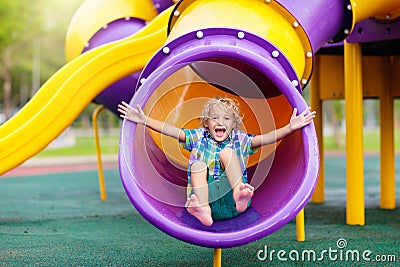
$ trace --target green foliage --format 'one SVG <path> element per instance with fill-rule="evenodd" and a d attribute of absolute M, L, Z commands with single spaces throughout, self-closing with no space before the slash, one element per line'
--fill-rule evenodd
<path fill-rule="evenodd" d="M 1 0 L 0 3 L 0 48 L 1 50 L 8 45 L 14 43 L 19 38 L 21 34 L 24 30 L 24 28 L 26 16 L 23 16 L 20 20 L 21 14 L 20 16 L 19 11 L 29 2 L 26 0 L 19 1 L 5 0 Z"/>
<path fill-rule="evenodd" d="M 0 0 L 0 71 L 6 71 L 11 74 L 11 96 L 12 106 L 23 106 L 25 103 L 46 80 L 50 78 L 57 70 L 65 64 L 65 55 L 64 48 L 65 36 L 71 19 L 76 10 L 84 0 L 71 0 L 67 1 L 57 0 L 37 0 L 33 1 L 25 0 Z M 11 54 L 11 65 L 6 65 L 3 58 L 6 51 Z M 0 99 L 4 98 L 2 88 L 4 80 L 0 75 Z"/>
<path fill-rule="evenodd" d="M 13 55 L 17 57 L 26 56 L 32 51 L 28 48 L 35 35 L 41 35 L 43 32 L 44 19 L 43 15 L 40 11 L 40 9 L 43 4 L 44 0 L 37 0 L 33 1 L 25 0 L 0 0 L 0 53 L 4 52 L 5 49 L 10 46 L 14 47 L 14 51 Z"/>

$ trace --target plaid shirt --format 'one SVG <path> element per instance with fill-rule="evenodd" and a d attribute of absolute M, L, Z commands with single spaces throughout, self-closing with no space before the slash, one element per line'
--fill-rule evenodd
<path fill-rule="evenodd" d="M 186 136 L 186 141 L 183 145 L 184 149 L 191 151 L 189 162 L 189 168 L 194 161 L 203 161 L 208 167 L 210 176 L 214 178 L 214 180 L 219 180 L 221 173 L 221 166 L 219 157 L 219 153 L 223 148 L 229 147 L 235 150 L 239 160 L 243 173 L 243 181 L 247 183 L 247 173 L 246 166 L 248 157 L 257 151 L 251 147 L 251 141 L 254 135 L 248 134 L 240 130 L 234 129 L 226 140 L 222 142 L 218 142 L 214 140 L 209 132 L 204 128 L 199 128 L 197 129 L 183 129 Z M 190 183 L 190 171 L 189 174 L 189 185 Z"/>

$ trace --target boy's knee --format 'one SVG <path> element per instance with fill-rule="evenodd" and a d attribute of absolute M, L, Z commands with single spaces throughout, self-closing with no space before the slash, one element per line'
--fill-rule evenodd
<path fill-rule="evenodd" d="M 238 157 L 235 150 L 231 148 L 223 148 L 225 149 L 221 150 L 219 155 L 222 169 L 224 170 L 229 166 L 232 164 L 233 164 L 232 166 L 239 168 L 240 168 L 239 158 Z"/>
<path fill-rule="evenodd" d="M 236 156 L 236 155 L 235 151 L 231 148 L 225 148 L 220 151 L 220 157 L 222 160 L 226 159 L 230 159 L 234 156 Z"/>
<path fill-rule="evenodd" d="M 207 170 L 207 166 L 204 162 L 200 161 L 196 161 L 192 163 L 190 169 L 191 172 L 194 173 L 202 172 Z"/>

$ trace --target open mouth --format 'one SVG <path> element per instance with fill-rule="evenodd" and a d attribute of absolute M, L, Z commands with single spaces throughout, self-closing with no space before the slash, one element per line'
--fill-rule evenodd
<path fill-rule="evenodd" d="M 215 128 L 215 130 L 216 136 L 220 138 L 221 137 L 223 137 L 226 131 L 226 128 L 221 126 L 219 126 Z"/>

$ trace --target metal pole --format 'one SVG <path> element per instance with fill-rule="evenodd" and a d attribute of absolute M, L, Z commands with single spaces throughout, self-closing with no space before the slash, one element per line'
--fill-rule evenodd
<path fill-rule="evenodd" d="M 386 72 L 385 78 L 388 79 L 387 88 L 381 88 L 380 97 L 380 136 L 381 140 L 380 144 L 381 148 L 380 153 L 381 177 L 380 184 L 381 188 L 380 193 L 380 207 L 383 209 L 396 209 L 395 180 L 395 168 L 394 137 L 394 102 L 392 94 L 392 87 L 394 86 L 395 78 L 395 73 L 390 73 L 391 67 L 391 62 L 389 56 L 385 62 L 386 69 L 385 67 L 382 71 Z"/>
<path fill-rule="evenodd" d="M 99 105 L 93 112 L 92 117 L 92 122 L 94 134 L 94 138 L 95 142 L 97 159 L 98 169 L 98 176 L 100 193 L 100 197 L 102 201 L 106 201 L 107 197 L 106 196 L 106 191 L 104 177 L 104 173 L 102 164 L 101 153 L 101 152 L 98 129 L 98 123 L 97 121 L 99 113 L 105 108 L 103 105 Z"/>
<path fill-rule="evenodd" d="M 346 223 L 352 225 L 365 225 L 364 183 L 363 135 L 363 103 L 362 80 L 362 60 L 361 45 L 356 43 L 349 43 L 345 42 L 344 47 L 344 62 L 345 92 L 346 126 L 346 190 L 347 194 L 346 211 Z"/>
<path fill-rule="evenodd" d="M 324 196 L 324 187 L 325 183 L 324 170 L 324 161 L 323 138 L 323 116 L 322 101 L 320 95 L 320 86 L 319 79 L 320 79 L 319 72 L 320 72 L 319 65 L 319 58 L 317 55 L 315 58 L 315 70 L 310 82 L 310 105 L 312 110 L 316 111 L 317 115 L 315 119 L 314 118 L 314 123 L 318 140 L 320 159 L 320 163 L 318 180 L 312 197 L 312 203 L 322 203 L 325 201 Z"/>
<path fill-rule="evenodd" d="M 304 214 L 304 208 L 297 214 L 296 219 L 296 233 L 297 241 L 301 242 L 305 241 L 305 231 Z"/>
<path fill-rule="evenodd" d="M 214 259 L 213 266 L 216 267 L 221 267 L 222 250 L 221 248 L 215 248 L 214 251 Z"/>

